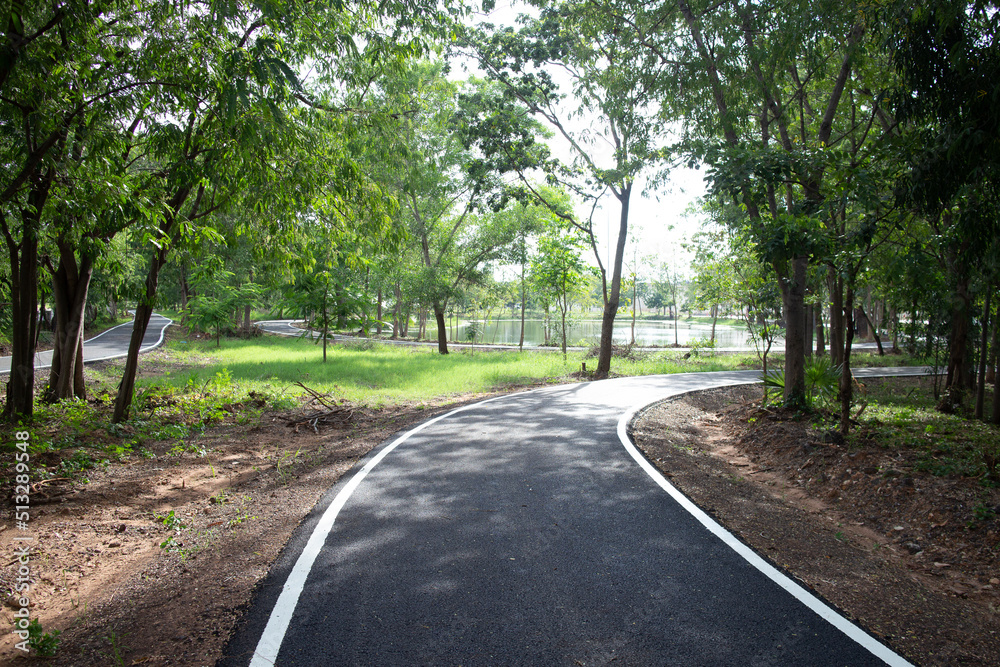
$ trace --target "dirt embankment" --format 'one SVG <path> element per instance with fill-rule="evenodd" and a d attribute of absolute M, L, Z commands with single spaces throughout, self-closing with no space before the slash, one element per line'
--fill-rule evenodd
<path fill-rule="evenodd" d="M 54 666 L 161 665 L 214 665 L 246 604 L 303 517 L 333 483 L 369 451 L 397 431 L 448 409 L 451 405 L 412 405 L 377 410 L 358 408 L 334 424 L 287 426 L 287 418 L 299 413 L 266 414 L 258 423 L 243 425 L 228 423 L 211 429 L 180 451 L 174 441 L 157 442 L 147 457 L 134 455 L 126 461 L 83 472 L 76 481 L 54 480 L 37 486 L 31 498 L 32 569 L 31 612 L 46 632 L 61 630 L 56 655 L 43 663 Z M 0 587 L 7 592 L 0 622 L 10 629 L 18 599 L 10 595 L 16 576 L 17 560 L 0 566 Z M 0 640 L 0 664 L 14 664 L 25 656 L 13 647 L 17 638 L 8 631 Z M 6 523 L 0 530 L 0 550 L 12 554 L 14 530 Z"/>
<path fill-rule="evenodd" d="M 871 442 L 849 448 L 824 441 L 823 434 L 788 413 L 760 411 L 756 406 L 758 387 L 738 387 L 686 395 L 647 409 L 633 424 L 636 444 L 682 491 L 742 539 L 914 663 L 922 665 L 1000 665 L 1000 583 L 998 567 L 1000 520 L 975 516 L 985 492 L 993 505 L 1000 505 L 1000 491 L 982 488 L 976 479 L 931 476 L 913 470 L 906 457 Z"/>

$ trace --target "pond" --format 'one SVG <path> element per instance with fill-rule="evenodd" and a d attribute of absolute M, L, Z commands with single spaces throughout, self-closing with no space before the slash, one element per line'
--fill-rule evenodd
<path fill-rule="evenodd" d="M 654 346 L 664 346 L 673 345 L 675 341 L 674 323 L 670 321 L 637 320 L 635 326 L 635 336 L 637 345 Z M 493 319 L 486 325 L 484 334 L 477 337 L 477 342 L 517 345 L 519 341 L 520 321 L 515 319 Z M 567 337 L 570 345 L 587 346 L 596 344 L 599 340 L 601 323 L 599 319 L 574 320 L 568 324 Z M 686 346 L 695 341 L 707 341 L 711 334 L 711 323 L 682 321 L 677 322 L 676 339 L 679 345 Z M 747 337 L 745 328 L 718 324 L 716 328 L 716 346 L 722 348 L 753 348 Z M 525 325 L 525 345 L 537 346 L 544 343 L 543 321 L 539 320 L 526 320 Z M 628 343 L 631 339 L 631 320 L 628 316 L 617 318 L 613 337 L 616 343 Z M 462 342 L 467 341 L 468 320 L 463 320 L 458 325 L 457 336 L 453 325 L 449 337 Z M 434 339 L 437 334 L 432 322 L 428 332 L 428 338 Z M 559 340 L 554 333 L 553 340 Z"/>

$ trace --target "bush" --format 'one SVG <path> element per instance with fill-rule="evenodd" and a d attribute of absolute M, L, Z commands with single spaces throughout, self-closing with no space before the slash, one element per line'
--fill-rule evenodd
<path fill-rule="evenodd" d="M 833 366 L 828 357 L 815 357 L 809 360 L 805 369 L 806 394 L 805 398 L 807 406 L 812 408 L 818 400 L 825 402 L 834 400 L 839 392 L 839 383 L 842 372 L 842 366 Z M 769 389 L 776 389 L 783 393 L 785 385 L 785 378 L 784 371 L 775 369 L 767 372 L 762 381 L 765 387 Z"/>

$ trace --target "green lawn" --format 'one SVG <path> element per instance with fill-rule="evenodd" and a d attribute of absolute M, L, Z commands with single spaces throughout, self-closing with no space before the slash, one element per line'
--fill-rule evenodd
<path fill-rule="evenodd" d="M 267 409 L 287 410 L 298 404 L 296 397 L 307 393 L 297 382 L 337 399 L 371 407 L 408 403 L 445 403 L 457 397 L 545 384 L 579 381 L 582 362 L 592 371 L 598 361 L 582 352 L 571 353 L 565 358 L 557 351 L 456 350 L 443 357 L 432 346 L 400 346 L 364 341 L 329 346 L 327 363 L 322 362 L 322 347 L 309 340 L 266 336 L 250 340 L 224 339 L 221 344 L 171 332 L 166 347 L 143 356 L 130 421 L 122 426 L 110 424 L 111 407 L 125 361 L 117 360 L 85 368 L 90 401 L 65 401 L 49 405 L 37 403 L 35 423 L 31 425 L 33 448 L 58 475 L 74 476 L 96 464 L 136 453 L 148 453 L 148 448 L 165 439 L 172 443 L 171 453 L 198 452 L 198 435 L 209 425 L 227 423 L 252 423 Z M 678 350 L 632 351 L 629 359 L 614 358 L 611 372 L 620 376 L 759 368 L 756 354 L 717 354 L 703 350 L 686 357 Z M 890 366 L 908 361 L 897 356 L 874 359 Z M 780 355 L 772 358 L 772 367 L 781 367 Z"/>
<path fill-rule="evenodd" d="M 328 346 L 327 363 L 322 363 L 322 346 L 307 340 L 266 336 L 250 340 L 224 340 L 218 349 L 213 342 L 192 341 L 168 343 L 168 352 L 182 370 L 169 370 L 156 381 L 178 388 L 205 382 L 222 372 L 247 390 L 282 387 L 291 395 L 305 393 L 292 383 L 301 382 L 312 388 L 359 404 L 374 405 L 501 390 L 514 385 L 576 381 L 583 362 L 591 372 L 598 362 L 581 352 L 570 353 L 565 360 L 559 352 L 526 351 L 454 350 L 448 355 L 439 355 L 432 346 L 400 346 L 360 341 L 356 344 Z M 682 351 L 637 351 L 632 359 L 613 359 L 612 374 L 639 375 L 760 368 L 755 354 L 714 354 L 704 351 L 684 359 Z M 899 357 L 858 357 L 858 365 L 895 365 L 909 362 Z M 780 367 L 781 355 L 770 358 L 772 367 Z"/>
<path fill-rule="evenodd" d="M 178 362 L 189 368 L 182 371 L 168 371 L 160 380 L 176 387 L 204 382 L 224 369 L 233 381 L 250 389 L 262 386 L 288 385 L 301 382 L 316 390 L 358 403 L 370 405 L 411 400 L 425 400 L 472 392 L 484 392 L 511 385 L 546 380 L 555 382 L 567 380 L 570 373 L 579 369 L 579 361 L 572 357 L 564 364 L 560 354 L 525 352 L 456 351 L 444 357 L 429 347 L 408 347 L 366 343 L 354 346 L 332 345 L 328 347 L 326 364 L 322 359 L 322 347 L 307 340 L 272 337 L 258 339 L 225 341 L 219 349 L 214 344 L 173 342 L 168 348 Z M 288 391 L 293 394 L 306 393 L 293 385 Z"/>

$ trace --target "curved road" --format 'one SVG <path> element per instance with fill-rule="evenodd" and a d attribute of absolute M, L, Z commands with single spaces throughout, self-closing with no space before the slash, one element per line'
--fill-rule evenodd
<path fill-rule="evenodd" d="M 430 420 L 370 453 L 359 470 L 339 481 L 299 527 L 231 642 L 221 665 L 649 665 L 903 665 L 909 663 L 854 626 L 751 551 L 683 497 L 632 447 L 624 430 L 636 408 L 687 391 L 757 381 L 755 371 L 626 378 L 547 388 L 486 400 Z M 880 369 L 860 375 L 921 373 L 925 369 Z"/>
<path fill-rule="evenodd" d="M 88 363 L 126 356 L 133 328 L 133 322 L 128 322 L 111 328 L 84 342 L 84 363 Z M 154 313 L 151 318 L 140 349 L 140 353 L 146 352 L 162 344 L 166 328 L 173 322 L 168 318 Z M 35 370 L 49 368 L 52 360 L 52 351 L 45 351 L 35 354 Z M 10 373 L 11 357 L 0 357 L 0 375 Z"/>

